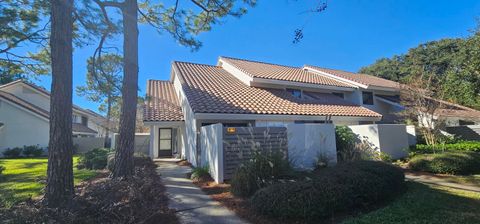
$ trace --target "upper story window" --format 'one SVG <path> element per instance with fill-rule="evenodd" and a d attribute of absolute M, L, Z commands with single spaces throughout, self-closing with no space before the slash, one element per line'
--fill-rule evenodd
<path fill-rule="evenodd" d="M 81 124 L 85 125 L 86 127 L 88 123 L 88 118 L 84 116 L 82 116 L 81 119 Z"/>
<path fill-rule="evenodd" d="M 343 100 L 344 98 L 344 93 L 335 92 L 331 93 L 336 96 L 341 97 Z"/>
<path fill-rule="evenodd" d="M 302 91 L 299 89 L 287 89 L 285 90 L 294 96 L 294 97 L 298 98 L 302 98 Z"/>
<path fill-rule="evenodd" d="M 368 105 L 373 105 L 374 103 L 373 97 L 373 93 L 371 92 L 362 92 L 363 104 Z"/>

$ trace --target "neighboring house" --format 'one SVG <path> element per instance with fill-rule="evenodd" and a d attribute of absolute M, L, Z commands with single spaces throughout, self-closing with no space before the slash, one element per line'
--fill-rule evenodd
<path fill-rule="evenodd" d="M 33 84 L 19 80 L 0 86 L 0 150 L 27 145 L 39 145 L 42 147 L 48 146 L 49 134 L 49 123 L 50 93 L 46 90 Z M 74 105 L 73 108 L 72 127 L 73 131 L 72 135 L 75 137 L 104 137 L 106 133 L 106 119 L 100 115 L 92 111 L 84 109 Z"/>
<path fill-rule="evenodd" d="M 333 123 L 337 125 L 349 125 L 379 122 L 384 123 L 393 123 L 396 119 L 391 114 L 404 108 L 398 102 L 400 89 L 398 83 L 376 77 L 335 70 L 318 68 L 314 66 L 294 67 L 224 57 L 220 57 L 216 66 L 183 62 L 173 62 L 170 81 L 149 80 L 147 84 L 147 100 L 144 112 L 144 124 L 150 126 L 150 156 L 154 158 L 159 157 L 176 155 L 193 162 L 199 149 L 200 127 L 220 122 L 227 127 L 251 126 L 256 127 L 279 127 L 294 123 Z"/>

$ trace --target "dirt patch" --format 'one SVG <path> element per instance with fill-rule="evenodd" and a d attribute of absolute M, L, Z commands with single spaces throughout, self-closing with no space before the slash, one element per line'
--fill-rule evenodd
<path fill-rule="evenodd" d="M 50 209 L 45 207 L 41 200 L 31 200 L 13 207 L 7 210 L 0 211 L 0 220 L 6 223 L 179 223 L 173 211 L 168 208 L 168 199 L 165 195 L 165 189 L 160 178 L 156 172 L 156 166 L 149 158 L 135 158 L 135 176 L 124 180 L 116 180 L 108 178 L 106 173 L 92 180 L 83 183 L 76 188 L 76 194 L 72 204 L 68 209 Z"/>

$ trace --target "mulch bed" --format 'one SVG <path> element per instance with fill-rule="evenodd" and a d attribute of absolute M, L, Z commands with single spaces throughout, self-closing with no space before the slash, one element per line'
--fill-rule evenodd
<path fill-rule="evenodd" d="M 211 180 L 206 182 L 193 182 L 200 188 L 208 195 L 214 200 L 220 202 L 224 206 L 233 211 L 240 217 L 245 220 L 251 223 L 265 224 L 290 223 L 304 223 L 299 221 L 293 221 L 279 220 L 260 215 L 254 212 L 251 208 L 250 202 L 246 199 L 234 196 L 230 191 L 230 184 L 217 184 Z"/>
<path fill-rule="evenodd" d="M 160 178 L 156 172 L 156 166 L 149 158 L 135 158 L 135 176 L 124 180 L 117 180 L 108 178 L 107 173 L 76 187 L 76 194 L 72 204 L 68 209 L 52 209 L 45 207 L 41 200 L 31 200 L 8 209 L 0 210 L 0 217 L 1 223 L 146 223 L 179 223 L 174 211 L 168 208 L 168 199 L 165 195 L 165 189 Z"/>
<path fill-rule="evenodd" d="M 186 160 L 181 160 L 175 163 L 178 165 L 181 166 L 187 166 L 192 167 L 192 164 Z"/>

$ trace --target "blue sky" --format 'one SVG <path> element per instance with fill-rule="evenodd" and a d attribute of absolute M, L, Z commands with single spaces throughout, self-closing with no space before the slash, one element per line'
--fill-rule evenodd
<path fill-rule="evenodd" d="M 218 56 L 228 56 L 295 66 L 306 64 L 312 64 L 324 67 L 353 71 L 372 63 L 377 59 L 403 53 L 421 43 L 448 37 L 466 37 L 476 25 L 476 19 L 480 14 L 480 1 L 461 0 L 463 1 L 391 0 L 330 0 L 326 11 L 312 16 L 300 13 L 312 6 L 312 0 L 258 0 L 258 6 L 250 10 L 248 14 L 241 18 L 229 18 L 210 32 L 202 34 L 198 37 L 203 43 L 203 47 L 198 52 L 191 52 L 188 48 L 182 47 L 166 34 L 160 35 L 153 29 L 145 25 L 140 25 L 139 48 L 139 78 L 140 94 L 144 95 L 146 79 L 161 79 L 165 80 L 169 78 L 171 62 L 176 60 L 210 64 L 215 64 Z M 93 54 L 94 47 L 81 48 L 74 51 L 74 86 L 85 84 L 86 59 Z M 96 111 L 98 105 L 74 94 L 73 103 Z M 298 44 L 292 44 L 294 29 L 305 26 L 304 39 Z M 45 77 L 36 83 L 50 89 L 50 77 Z"/>

